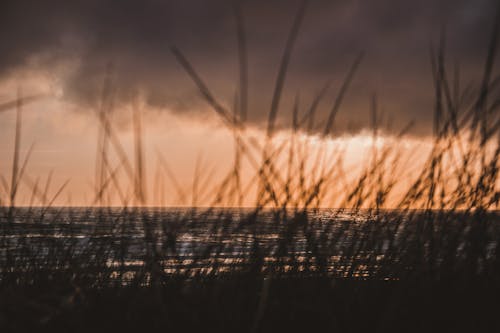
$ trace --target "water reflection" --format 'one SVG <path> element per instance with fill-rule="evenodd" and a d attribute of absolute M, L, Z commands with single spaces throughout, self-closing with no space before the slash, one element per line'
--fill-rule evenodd
<path fill-rule="evenodd" d="M 396 279 L 411 271 L 422 267 L 437 270 L 444 265 L 458 266 L 469 256 L 471 231 L 478 222 L 474 215 L 457 217 L 456 212 L 434 219 L 429 213 L 388 211 L 375 216 L 369 211 L 323 210 L 309 211 L 297 218 L 283 218 L 283 212 L 265 210 L 255 214 L 252 210 L 230 209 L 191 210 L 183 209 L 98 209 L 82 208 L 24 209 L 17 209 L 14 219 L 1 218 L 0 272 L 59 271 L 74 270 L 88 274 L 105 274 L 108 281 L 132 282 L 140 274 L 143 281 L 149 281 L 151 274 L 188 276 L 236 274 L 251 271 L 264 274 L 307 275 L 322 274 L 334 277 Z M 479 270 L 486 270 L 496 262 L 498 255 L 499 224 L 498 214 L 492 211 L 481 223 L 485 242 L 480 243 L 482 254 Z"/>

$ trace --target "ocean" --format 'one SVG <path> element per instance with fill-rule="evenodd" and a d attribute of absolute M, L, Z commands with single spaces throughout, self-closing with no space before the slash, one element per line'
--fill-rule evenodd
<path fill-rule="evenodd" d="M 190 278 L 198 276 L 222 277 L 228 275 L 248 273 L 277 276 L 303 276 L 324 275 L 341 278 L 398 280 L 422 270 L 431 275 L 457 274 L 466 267 L 478 274 L 485 274 L 499 265 L 500 220 L 498 212 L 391 211 L 326 209 L 298 211 L 211 208 L 92 208 L 56 207 L 52 208 L 16 208 L 10 215 L 6 210 L 1 218 L 0 253 L 0 269 L 3 277 L 13 273 L 26 277 L 41 272 L 71 272 L 108 283 L 130 283 L 139 278 L 146 279 L 140 283 L 149 283 L 153 273 L 160 276 Z"/>

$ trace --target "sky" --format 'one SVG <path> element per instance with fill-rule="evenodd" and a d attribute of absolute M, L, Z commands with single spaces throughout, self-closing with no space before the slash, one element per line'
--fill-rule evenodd
<path fill-rule="evenodd" d="M 172 45 L 181 50 L 221 104 L 231 109 L 238 90 L 238 63 L 237 32 L 233 0 L 143 0 L 61 1 L 5 0 L 0 3 L 0 104 L 13 100 L 20 89 L 25 96 L 44 92 L 45 97 L 26 107 L 23 146 L 26 151 L 32 141 L 37 143 L 31 166 L 34 174 L 46 174 L 53 168 L 58 170 L 58 177 L 73 178 L 75 192 L 83 192 L 93 174 L 98 125 L 95 120 L 107 72 L 112 81 L 114 101 L 113 117 L 118 130 L 125 142 L 130 135 L 131 106 L 139 99 L 143 110 L 149 150 L 154 152 L 158 145 L 172 156 L 173 167 L 188 179 L 197 156 L 205 154 L 208 163 L 216 164 L 231 148 L 229 135 L 171 51 Z M 291 127 L 293 103 L 298 99 L 299 113 L 303 113 L 326 82 L 329 87 L 319 108 L 311 135 L 321 132 L 342 83 L 357 56 L 363 53 L 363 58 L 352 80 L 331 132 L 331 138 L 361 136 L 370 125 L 370 102 L 376 94 L 380 112 L 380 125 L 386 136 L 394 135 L 411 122 L 416 122 L 409 133 L 413 140 L 425 142 L 432 132 L 434 90 L 430 59 L 431 47 L 437 48 L 441 34 L 445 36 L 447 69 L 451 73 L 460 68 L 460 84 L 464 87 L 479 80 L 486 53 L 496 5 L 494 0 L 435 0 L 405 1 L 399 0 L 355 1 L 310 0 L 306 9 L 290 61 L 277 117 L 278 128 L 286 132 Z M 249 102 L 247 124 L 257 132 L 265 128 L 282 53 L 300 1 L 290 0 L 241 0 L 240 5 L 247 41 Z M 12 152 L 14 112 L 0 112 L 0 150 L 7 155 Z M 4 161 L 0 167 L 6 173 L 11 164 Z"/>

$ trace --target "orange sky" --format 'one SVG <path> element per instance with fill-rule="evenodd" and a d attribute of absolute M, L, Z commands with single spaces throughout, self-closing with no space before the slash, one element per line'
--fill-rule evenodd
<path fill-rule="evenodd" d="M 235 12 L 232 2 L 189 0 L 161 2 L 132 0 L 117 7 L 106 2 L 89 0 L 81 2 L 7 2 L 1 33 L 6 42 L 0 53 L 0 106 L 22 96 L 41 94 L 45 97 L 24 107 L 22 116 L 21 163 L 33 143 L 34 148 L 16 198 L 16 204 L 29 205 L 31 193 L 38 193 L 32 204 L 47 202 L 60 185 L 70 182 L 54 203 L 58 205 L 93 205 L 98 188 L 108 182 L 101 204 L 106 204 L 187 205 L 205 205 L 217 194 L 216 186 L 234 169 L 235 153 L 234 135 L 207 104 L 207 100 L 240 114 L 247 126 L 243 141 L 252 146 L 259 145 L 270 149 L 243 154 L 240 170 L 227 181 L 247 188 L 242 205 L 255 205 L 257 188 L 268 186 L 262 178 L 273 176 L 269 197 L 276 202 L 304 193 L 306 186 L 314 194 L 315 170 L 326 171 L 331 164 L 333 174 L 319 185 L 326 194 L 321 205 L 342 205 L 341 197 L 351 190 L 359 173 L 376 164 L 373 160 L 387 147 L 391 147 L 386 166 L 362 181 L 384 184 L 396 179 L 395 197 L 408 189 L 431 149 L 434 126 L 438 124 L 440 89 L 434 74 L 442 72 L 449 86 L 456 112 L 461 116 L 476 103 L 474 88 L 478 82 L 487 82 L 484 67 L 489 41 L 496 2 L 488 0 L 471 2 L 431 1 L 334 2 L 323 0 L 302 6 L 299 2 L 258 0 L 246 2 Z M 14 154 L 15 110 L 0 110 L 0 201 L 7 204 Z M 98 118 L 99 103 L 113 103 L 108 114 L 118 141 L 123 148 L 123 157 L 114 146 L 99 158 L 97 153 L 103 130 Z M 301 133 L 292 140 L 291 132 L 294 109 L 304 120 L 308 108 L 315 111 L 308 133 L 326 133 L 326 139 Z M 134 142 L 133 110 L 138 110 L 143 123 L 144 166 L 140 162 Z M 282 150 L 265 177 L 258 175 L 260 164 L 270 151 L 281 146 Z M 377 143 L 372 138 L 372 99 L 377 101 L 375 122 L 379 130 Z M 50 174 L 52 184 L 41 202 L 40 194 Z M 267 125 L 277 131 L 270 142 L 263 132 Z M 408 136 L 396 138 L 397 133 L 413 122 Z M 141 199 L 139 180 L 143 182 L 146 200 Z M 497 115 L 491 111 L 491 127 L 495 127 Z M 295 154 L 307 146 L 307 154 L 299 158 Z M 398 169 L 391 170 L 393 159 L 398 161 Z M 158 160 L 163 155 L 169 170 Z M 180 201 L 177 192 L 188 193 Z M 222 200 L 221 205 L 233 203 Z"/>
<path fill-rule="evenodd" d="M 75 105 L 68 104 L 60 98 L 61 92 L 54 94 L 58 87 L 49 87 L 51 96 L 24 106 L 22 116 L 21 160 L 25 156 L 30 146 L 34 143 L 34 149 L 18 194 L 17 205 L 29 205 L 33 186 L 37 179 L 42 188 L 49 174 L 54 172 L 49 193 L 55 194 L 59 186 L 69 179 L 69 184 L 53 204 L 60 205 L 91 205 L 95 197 L 94 187 L 99 123 L 94 110 L 81 110 Z M 143 106 L 142 110 L 145 153 L 147 205 L 192 205 L 193 199 L 190 194 L 181 202 L 173 188 L 172 181 L 158 165 L 158 151 L 163 155 L 176 180 L 185 193 L 192 193 L 196 166 L 203 184 L 198 184 L 198 192 L 206 191 L 205 197 L 210 199 L 210 191 L 232 169 L 234 158 L 234 142 L 232 134 L 211 112 L 199 112 L 197 117 L 187 117 L 164 110 L 153 110 Z M 369 131 L 322 141 L 318 136 L 311 137 L 302 133 L 297 140 L 311 142 L 310 164 L 316 151 L 321 145 L 331 152 L 340 147 L 344 148 L 344 167 L 351 178 L 368 162 L 373 146 L 373 140 Z M 0 152 L 3 157 L 0 164 L 0 173 L 10 182 L 14 141 L 15 109 L 1 113 Z M 422 160 L 431 145 L 429 139 L 407 137 L 403 141 L 381 136 L 378 143 L 380 150 L 385 144 L 397 146 L 401 154 L 413 155 L 411 164 L 401 173 L 407 177 Z M 114 127 L 130 160 L 133 161 L 132 109 L 127 107 L 114 114 Z M 24 82 L 23 93 L 47 91 L 43 76 Z M 242 183 L 249 183 L 256 170 L 245 160 L 242 166 Z M 255 204 L 256 181 L 254 186 L 249 186 L 243 204 L 247 206 Z M 283 131 L 278 133 L 274 139 L 276 146 L 290 140 L 290 131 Z M 3 91 L 9 92 L 8 98 L 15 98 L 16 82 L 4 82 Z M 117 174 L 122 182 L 123 192 L 131 192 L 132 188 L 123 171 Z M 264 132 L 256 128 L 249 128 L 247 134 L 263 142 Z M 204 205 L 209 204 L 202 192 L 195 204 Z M 120 204 L 119 196 L 114 193 L 110 204 Z M 35 200 L 34 204 L 41 204 L 41 200 Z"/>

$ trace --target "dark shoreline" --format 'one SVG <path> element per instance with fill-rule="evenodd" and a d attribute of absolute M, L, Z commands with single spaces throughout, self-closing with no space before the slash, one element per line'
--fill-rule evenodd
<path fill-rule="evenodd" d="M 169 281 L 164 284 L 148 287 L 129 287 L 82 290 L 70 285 L 58 283 L 44 286 L 3 290 L 0 294 L 1 322 L 2 332 L 132 332 L 162 329 L 189 332 L 250 332 L 258 326 L 257 332 L 293 332 L 316 331 L 355 332 L 493 332 L 500 328 L 500 283 L 487 278 L 482 278 L 475 281 L 461 282 L 459 277 L 454 281 L 385 281 L 313 278 L 289 279 L 272 279 L 265 292 L 264 279 L 253 276 L 241 276 L 223 279 L 204 279 L 189 281 Z M 264 292 L 266 299 L 261 300 Z"/>

